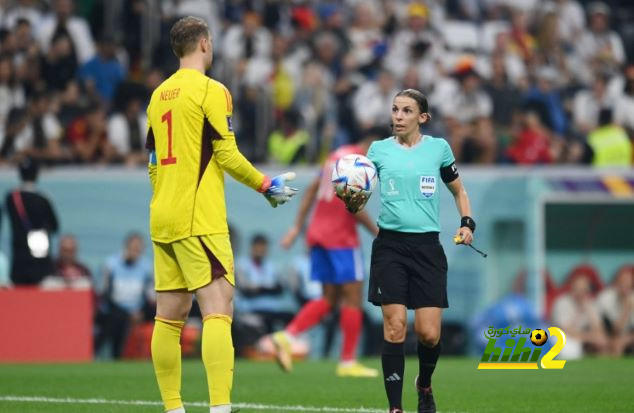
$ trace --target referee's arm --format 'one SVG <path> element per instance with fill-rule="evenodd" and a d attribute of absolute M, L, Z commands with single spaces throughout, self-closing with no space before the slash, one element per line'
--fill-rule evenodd
<path fill-rule="evenodd" d="M 453 195 L 459 213 L 461 217 L 471 217 L 471 211 L 470 202 L 466 191 L 459 177 L 445 184 Z M 456 235 L 461 237 L 463 241 L 462 242 L 469 245 L 473 239 L 473 232 L 467 227 L 461 227 L 457 229 Z"/>
<path fill-rule="evenodd" d="M 463 185 L 460 178 L 458 178 L 446 184 L 448 188 L 451 192 L 453 194 L 456 205 L 461 217 L 464 216 L 471 216 L 471 211 L 470 202 L 466 190 Z"/>

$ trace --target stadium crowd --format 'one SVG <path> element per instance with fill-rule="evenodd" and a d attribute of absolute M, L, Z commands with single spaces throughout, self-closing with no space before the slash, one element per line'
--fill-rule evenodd
<path fill-rule="evenodd" d="M 591 163 L 597 165 L 631 165 L 634 124 L 634 6 L 626 0 L 595 2 L 568 0 L 363 0 L 327 1 L 171 0 L 0 0 L 0 163 L 13 162 L 27 153 L 52 165 L 74 163 L 144 165 L 145 109 L 151 91 L 177 68 L 177 60 L 170 51 L 168 29 L 176 18 L 190 14 L 202 16 L 213 30 L 215 60 L 211 75 L 227 85 L 235 98 L 234 125 L 242 152 L 253 162 L 318 163 L 334 147 L 357 140 L 368 127 L 388 125 L 392 98 L 400 88 L 414 87 L 426 92 L 435 111 L 425 133 L 447 137 L 459 163 L 507 163 L 526 164 Z"/>

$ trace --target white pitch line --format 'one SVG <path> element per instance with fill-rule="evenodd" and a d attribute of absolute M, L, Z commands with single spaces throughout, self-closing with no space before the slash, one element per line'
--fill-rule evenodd
<path fill-rule="evenodd" d="M 84 404 L 105 405 L 125 405 L 148 406 L 163 406 L 162 402 L 158 401 L 144 400 L 114 400 L 95 398 L 80 399 L 76 398 L 56 398 L 40 396 L 26 396 L 0 395 L 0 401 L 23 403 L 29 402 L 34 403 Z M 386 409 L 366 408 L 362 407 L 356 408 L 321 407 L 294 405 L 272 405 L 253 403 L 234 403 L 232 406 L 243 409 L 268 410 L 276 411 L 297 412 L 347 413 L 385 413 Z M 206 402 L 185 402 L 185 406 L 200 407 L 206 407 L 210 404 Z M 446 413 L 462 413 L 460 412 L 443 412 Z"/>
<path fill-rule="evenodd" d="M 0 397 L 0 401 L 14 402 L 51 403 L 86 404 L 105 405 L 125 405 L 148 406 L 162 406 L 162 403 L 158 401 L 140 400 L 113 400 L 93 398 L 86 399 L 68 398 L 57 398 L 37 396 L 18 396 L 6 395 Z M 283 405 L 273 405 L 246 403 L 233 403 L 234 407 L 247 409 L 281 411 L 294 412 L 352 413 L 356 412 L 361 413 L 384 413 L 385 409 L 358 408 L 317 407 L 296 405 L 297 406 Z M 186 406 L 205 407 L 209 404 L 205 402 L 190 402 L 185 404 Z"/>

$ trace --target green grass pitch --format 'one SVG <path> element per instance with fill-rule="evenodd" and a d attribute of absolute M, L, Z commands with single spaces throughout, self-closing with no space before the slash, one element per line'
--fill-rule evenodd
<path fill-rule="evenodd" d="M 457 412 L 634 412 L 634 359 L 591 359 L 567 362 L 563 370 L 476 370 L 478 361 L 474 359 L 441 357 L 434 378 L 434 393 L 440 413 Z M 0 364 L 0 412 L 39 413 L 162 412 L 150 361 L 144 362 L 100 362 L 85 364 Z M 296 363 L 294 373 L 284 374 L 272 363 L 239 360 L 236 364 L 233 400 L 243 413 L 264 412 L 387 412 L 382 379 L 343 379 L 334 376 L 335 361 L 310 361 Z M 204 371 L 199 360 L 186 360 L 183 366 L 183 395 L 188 413 L 206 413 L 207 392 Z M 415 412 L 415 396 L 413 380 L 417 370 L 417 360 L 408 358 L 404 386 L 404 407 L 406 412 Z M 366 359 L 367 364 L 380 368 L 379 359 Z M 123 404 L 119 401 L 140 401 L 139 404 Z"/>

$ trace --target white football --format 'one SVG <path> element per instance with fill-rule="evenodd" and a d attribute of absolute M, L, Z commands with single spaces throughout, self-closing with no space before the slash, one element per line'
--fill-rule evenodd
<path fill-rule="evenodd" d="M 338 195 L 342 196 L 350 192 L 363 192 L 369 197 L 376 186 L 377 180 L 377 173 L 375 165 L 365 156 L 357 154 L 350 154 L 342 157 L 337 160 L 333 168 L 331 179 L 334 188 Z"/>

